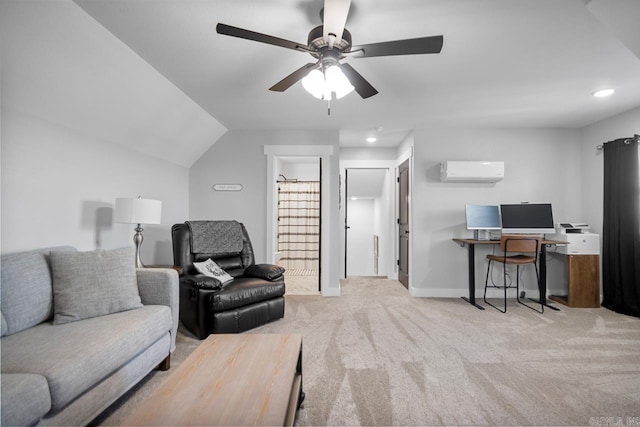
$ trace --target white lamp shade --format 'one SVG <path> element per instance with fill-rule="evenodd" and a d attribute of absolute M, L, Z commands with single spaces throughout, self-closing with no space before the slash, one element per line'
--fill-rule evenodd
<path fill-rule="evenodd" d="M 162 202 L 158 200 L 137 198 L 117 198 L 116 201 L 115 208 L 114 221 L 118 223 L 147 224 L 161 224 L 161 206 Z"/>

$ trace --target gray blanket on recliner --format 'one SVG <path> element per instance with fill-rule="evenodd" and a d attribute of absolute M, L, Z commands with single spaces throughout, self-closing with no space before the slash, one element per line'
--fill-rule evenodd
<path fill-rule="evenodd" d="M 220 220 L 216 221 L 185 221 L 191 230 L 191 247 L 192 253 L 202 253 L 218 255 L 223 254 L 237 254 L 241 252 L 243 248 L 243 235 L 240 223 L 234 220 Z"/>

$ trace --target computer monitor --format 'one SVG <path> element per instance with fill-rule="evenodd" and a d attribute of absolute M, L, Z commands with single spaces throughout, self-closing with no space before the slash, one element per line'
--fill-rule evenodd
<path fill-rule="evenodd" d="M 555 233 L 552 211 L 552 207 L 551 203 L 534 204 L 525 203 L 521 204 L 508 204 L 500 205 L 502 224 L 502 230 L 503 234 L 536 234 Z"/>
<path fill-rule="evenodd" d="M 467 204 L 465 207 L 467 229 L 474 230 L 474 239 L 478 240 L 478 230 L 500 230 L 501 228 L 500 210 L 498 205 L 473 205 Z"/>

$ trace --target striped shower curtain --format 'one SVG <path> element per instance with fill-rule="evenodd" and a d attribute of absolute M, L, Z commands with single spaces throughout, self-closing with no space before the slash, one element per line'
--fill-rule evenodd
<path fill-rule="evenodd" d="M 317 271 L 319 262 L 319 246 L 320 230 L 319 226 L 320 206 L 320 183 L 316 181 L 278 181 L 278 250 L 280 254 L 280 265 L 289 270 Z"/>

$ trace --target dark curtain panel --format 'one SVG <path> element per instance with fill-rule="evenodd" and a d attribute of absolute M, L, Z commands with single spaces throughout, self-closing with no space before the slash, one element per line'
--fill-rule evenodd
<path fill-rule="evenodd" d="M 640 196 L 638 146 L 638 141 L 633 138 L 615 140 L 604 144 L 604 200 L 603 223 L 603 306 L 619 313 L 640 317 Z"/>

